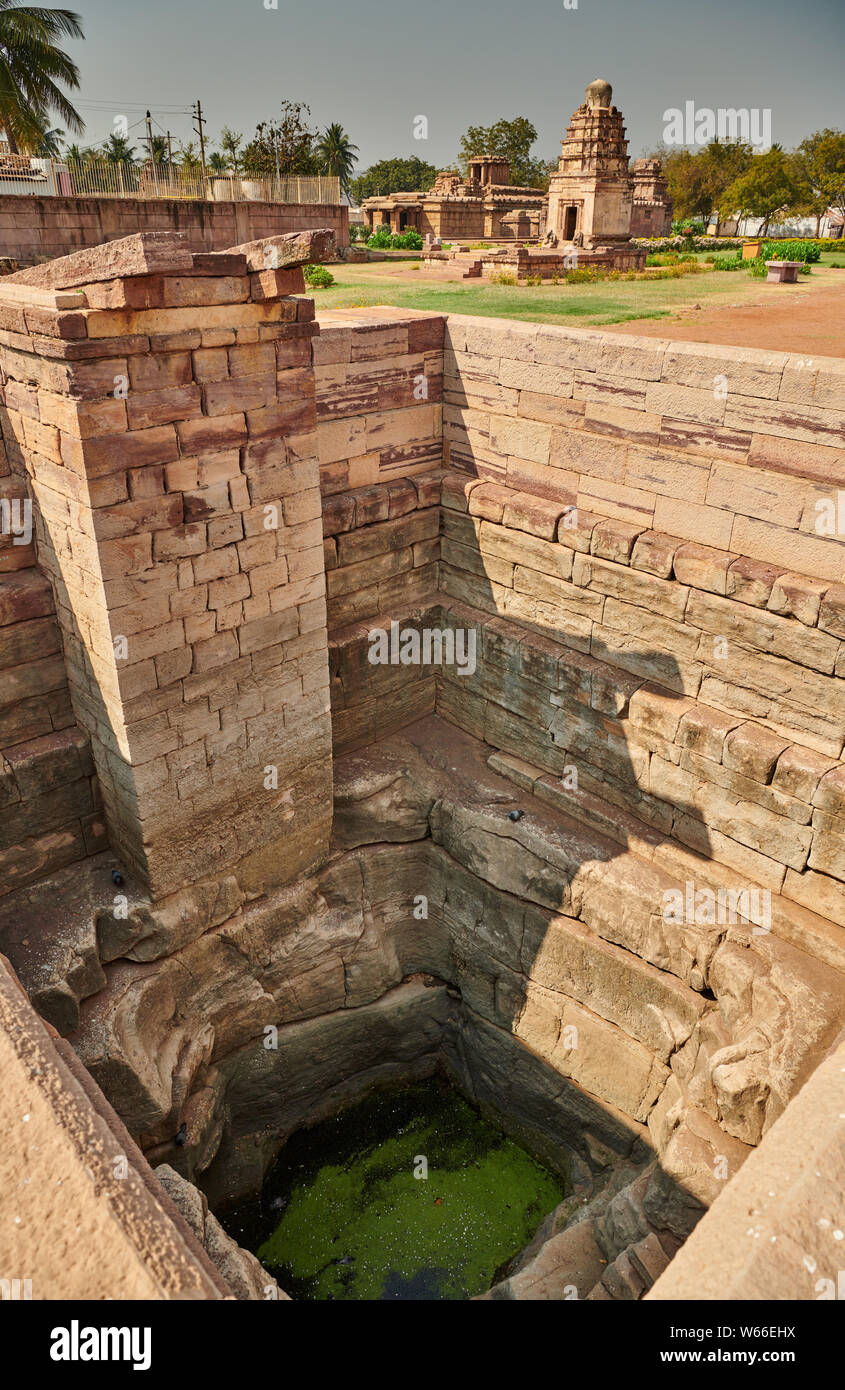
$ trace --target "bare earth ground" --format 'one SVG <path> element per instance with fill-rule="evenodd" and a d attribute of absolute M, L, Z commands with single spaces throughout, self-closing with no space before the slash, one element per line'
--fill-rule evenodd
<path fill-rule="evenodd" d="M 699 310 L 687 309 L 658 320 L 632 320 L 614 326 L 613 331 L 645 336 L 746 347 L 766 348 L 845 358 L 845 284 L 828 285 L 808 294 L 809 286 L 768 285 L 762 282 L 759 303 L 726 307 L 703 307 Z"/>
<path fill-rule="evenodd" d="M 834 269 L 831 262 L 844 259 L 841 253 L 823 254 L 822 263 L 796 285 L 769 284 L 739 272 L 715 272 L 672 280 L 598 283 L 582 285 L 504 286 L 481 280 L 455 280 L 453 275 L 421 270 L 417 257 L 360 265 L 332 265 L 337 284 L 316 294 L 318 310 L 385 305 L 585 327 L 605 327 L 612 332 L 845 358 L 845 270 Z"/>

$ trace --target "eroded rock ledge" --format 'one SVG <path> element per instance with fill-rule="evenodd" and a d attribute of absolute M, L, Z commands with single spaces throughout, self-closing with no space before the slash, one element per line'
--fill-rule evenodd
<path fill-rule="evenodd" d="M 74 1047 L 154 1164 L 167 1164 L 201 1185 L 212 1206 L 255 1189 L 287 1135 L 349 1103 L 374 1085 L 427 1074 L 442 1064 L 476 1102 L 493 1110 L 550 1162 L 567 1167 L 583 1203 L 553 1220 L 539 1249 L 494 1296 L 555 1297 L 554 1289 L 574 1285 L 584 1298 L 602 1278 L 596 1297 L 639 1297 L 799 1088 L 836 1032 L 843 998 L 839 975 L 773 933 L 755 935 L 748 925 L 670 925 L 663 918 L 664 895 L 678 879 L 502 776 L 488 746 L 432 716 L 374 747 L 337 760 L 333 853 L 322 871 L 266 898 L 246 902 L 224 877 L 153 906 L 137 897 L 126 920 L 86 909 L 79 916 L 91 968 L 64 974 L 64 990 L 80 993 Z M 181 1124 L 188 1126 L 185 1147 L 173 1143 Z"/>

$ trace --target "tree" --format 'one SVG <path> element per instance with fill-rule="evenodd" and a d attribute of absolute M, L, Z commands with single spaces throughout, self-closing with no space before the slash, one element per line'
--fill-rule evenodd
<path fill-rule="evenodd" d="M 530 156 L 530 150 L 537 137 L 537 130 L 527 118 L 518 117 L 511 120 L 501 119 L 490 127 L 471 126 L 462 138 L 460 146 L 459 163 L 462 171 L 466 176 L 470 160 L 477 155 L 510 160 L 511 184 L 544 188 L 548 186 L 549 174 L 555 165 Z"/>
<path fill-rule="evenodd" d="M 243 138 L 242 134 L 233 132 L 227 125 L 222 128 L 219 144 L 227 160 L 227 166 L 231 168 L 232 172 L 238 174 L 240 167 L 240 158 L 239 153 Z"/>
<path fill-rule="evenodd" d="M 163 165 L 168 163 L 168 148 L 166 136 L 157 135 L 152 136 L 152 160 L 157 165 Z"/>
<path fill-rule="evenodd" d="M 381 161 L 371 166 L 361 175 L 351 182 L 351 195 L 357 205 L 370 196 L 386 196 L 395 192 L 406 192 L 427 191 L 437 178 L 437 168 L 416 157 L 405 158 L 397 157 Z"/>
<path fill-rule="evenodd" d="M 207 158 L 207 167 L 213 174 L 227 174 L 229 167 L 226 155 L 218 151 L 213 151 Z"/>
<path fill-rule="evenodd" d="M 180 160 L 182 168 L 190 172 L 201 170 L 202 166 L 201 156 L 195 142 L 192 140 L 184 143 L 180 142 L 179 148 Z"/>
<path fill-rule="evenodd" d="M 258 123 L 254 138 L 246 148 L 243 155 L 244 166 L 253 173 L 271 176 L 277 173 L 283 177 L 318 174 L 319 163 L 313 151 L 316 132 L 309 127 L 307 120 L 311 111 L 304 103 L 285 101 L 281 105 L 282 119 Z"/>
<path fill-rule="evenodd" d="M 714 209 L 718 209 L 724 190 L 748 168 L 753 157 L 752 147 L 742 142 L 722 141 L 715 139 L 701 150 L 695 151 L 685 148 L 657 148 L 649 155 L 660 159 L 677 219 L 696 218 L 708 222 Z"/>
<path fill-rule="evenodd" d="M 135 147 L 130 145 L 128 137 L 121 136 L 111 133 L 101 147 L 102 156 L 109 163 L 116 164 L 131 163 L 135 161 L 137 156 Z"/>
<path fill-rule="evenodd" d="M 321 133 L 315 147 L 314 152 L 321 166 L 322 172 L 339 177 L 342 193 L 350 200 L 350 179 L 355 166 L 355 157 L 359 148 L 351 143 L 348 136 L 339 123 L 332 123 Z"/>
<path fill-rule="evenodd" d="M 739 212 L 741 217 L 759 217 L 765 220 L 760 235 L 767 235 L 770 220 L 775 213 L 792 205 L 800 196 L 800 189 L 790 157 L 776 144 L 765 152 L 754 156 L 749 168 L 729 185 L 720 198 L 719 207 L 722 212 Z"/>
<path fill-rule="evenodd" d="M 53 159 L 57 160 L 61 158 L 61 146 L 65 131 L 60 128 L 49 129 L 45 128 L 42 133 L 40 140 L 35 144 L 33 152 L 36 157 Z"/>
<path fill-rule="evenodd" d="M 812 209 L 819 221 L 829 206 L 845 216 L 845 132 L 827 128 L 806 138 L 798 147 L 796 155 L 804 170 L 807 178 L 821 207 Z"/>
<path fill-rule="evenodd" d="M 56 44 L 61 38 L 84 38 L 80 16 L 69 10 L 20 5 L 17 0 L 0 0 L 0 124 L 5 129 L 10 151 L 35 149 L 44 138 L 48 116 L 55 111 L 72 132 L 81 133 L 84 128 L 83 121 L 62 88 L 76 89 L 80 86 L 77 65 Z"/>

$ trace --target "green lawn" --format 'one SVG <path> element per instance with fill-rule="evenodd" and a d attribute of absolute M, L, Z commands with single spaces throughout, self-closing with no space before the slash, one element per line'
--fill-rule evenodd
<path fill-rule="evenodd" d="M 700 275 L 653 281 L 610 281 L 584 285 L 502 286 L 483 281 L 435 281 L 412 260 L 388 260 L 376 263 L 331 266 L 337 283 L 328 289 L 313 291 L 318 310 L 383 305 L 424 310 L 558 323 L 575 320 L 582 325 L 605 325 L 632 320 L 664 317 L 695 304 L 709 307 L 737 305 L 759 301 L 762 283 L 745 272 L 710 271 Z M 810 277 L 800 277 L 803 285 L 812 288 L 845 282 L 845 271 L 830 270 L 831 262 L 845 263 L 845 245 L 842 252 L 825 253 Z"/>

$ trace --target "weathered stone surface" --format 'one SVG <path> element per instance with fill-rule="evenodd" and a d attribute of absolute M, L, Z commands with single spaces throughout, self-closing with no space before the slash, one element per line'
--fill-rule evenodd
<path fill-rule="evenodd" d="M 288 1295 L 281 1290 L 276 1281 L 261 1265 L 254 1255 L 241 1247 L 226 1233 L 209 1209 L 206 1196 L 167 1164 L 160 1164 L 154 1171 L 164 1189 L 185 1220 L 236 1299 L 243 1300 L 287 1299 Z"/>

